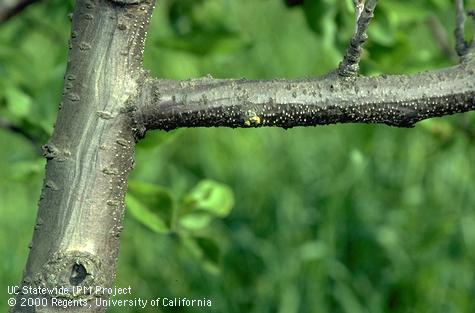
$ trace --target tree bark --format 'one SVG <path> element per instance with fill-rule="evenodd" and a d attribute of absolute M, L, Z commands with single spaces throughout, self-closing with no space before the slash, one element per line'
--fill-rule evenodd
<path fill-rule="evenodd" d="M 246 127 L 276 126 L 286 128 L 341 123 L 382 123 L 393 126 L 404 127 L 413 127 L 416 122 L 428 118 L 475 110 L 475 61 L 467 59 L 463 64 L 443 70 L 427 72 L 412 76 L 402 75 L 371 77 L 342 77 L 334 74 L 318 79 L 260 81 L 236 80 L 216 80 L 209 78 L 198 79 L 181 82 L 153 79 L 148 79 L 142 88 L 138 103 L 137 120 L 143 124 L 142 129 L 162 129 L 169 130 L 181 127 L 206 127 L 213 126 Z"/>
<path fill-rule="evenodd" d="M 127 176 L 132 168 L 135 142 L 149 129 L 169 130 L 179 127 L 214 126 L 243 127 L 278 126 L 287 128 L 297 126 L 350 122 L 381 123 L 409 128 L 421 119 L 467 111 L 475 109 L 475 64 L 473 51 L 469 51 L 459 66 L 412 76 L 342 77 L 334 73 L 318 79 L 260 81 L 199 79 L 177 82 L 149 77 L 142 68 L 142 56 L 146 32 L 155 0 L 77 0 L 73 18 L 67 71 L 65 75 L 63 96 L 54 132 L 48 144 L 44 146 L 44 154 L 47 159 L 46 172 L 31 249 L 23 279 L 23 286 L 47 288 L 51 295 L 20 294 L 13 312 L 55 312 L 64 310 L 54 298 L 65 301 L 69 312 L 102 312 L 107 308 L 97 304 L 96 299 L 107 299 L 108 295 L 95 287 L 111 287 L 114 281 L 124 209 L 124 198 L 127 186 Z M 39 300 L 36 307 L 27 301 Z M 72 293 L 77 287 L 83 288 L 80 292 Z M 42 300 L 47 300 L 48 306 L 44 307 Z M 61 293 L 61 286 L 69 291 Z"/>
<path fill-rule="evenodd" d="M 129 106 L 137 91 L 138 82 L 142 74 L 142 56 L 145 33 L 153 7 L 152 1 L 129 4 L 118 1 L 102 0 L 77 0 L 73 17 L 68 64 L 65 76 L 63 96 L 53 135 L 44 149 L 44 154 L 47 159 L 46 172 L 35 229 L 23 281 L 24 286 L 40 287 L 58 291 L 49 296 L 20 294 L 13 312 L 58 312 L 62 308 L 52 303 L 52 296 L 64 300 L 78 300 L 74 304 L 79 305 L 68 309 L 72 312 L 102 312 L 106 308 L 95 305 L 94 298 L 108 298 L 103 292 L 94 290 L 96 286 L 111 287 L 114 280 L 124 208 L 127 176 L 132 167 L 135 141 L 134 122 Z M 78 286 L 94 288 L 89 292 L 69 293 L 62 295 L 58 288 L 63 287 L 71 291 Z M 48 300 L 48 306 L 31 306 L 32 298 Z M 88 300 L 86 307 L 81 305 L 80 300 Z"/>

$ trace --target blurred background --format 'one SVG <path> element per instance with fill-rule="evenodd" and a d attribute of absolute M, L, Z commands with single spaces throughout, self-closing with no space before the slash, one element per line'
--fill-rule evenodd
<path fill-rule="evenodd" d="M 339 313 L 414 312 L 466 313 L 475 311 L 475 115 L 471 113 L 425 121 L 410 129 L 398 129 L 380 125 L 340 125 L 290 129 L 188 129 L 171 132 L 150 131 L 137 148 L 136 167 L 131 176 L 116 286 L 133 288 L 131 298 L 153 299 L 157 297 L 212 299 L 211 308 L 185 307 L 160 308 L 159 312 Z M 218 78 L 240 78 L 260 79 L 310 77 L 327 73 L 339 64 L 353 30 L 352 0 L 287 1 L 277 0 L 160 0 L 154 13 L 145 50 L 145 65 L 155 76 L 182 80 L 210 74 Z M 62 88 L 73 0 L 42 0 L 0 24 L 0 211 L 0 310 L 7 311 L 7 286 L 19 283 L 32 236 L 45 162 L 38 151 L 52 132 Z M 361 66 L 364 75 L 411 73 L 450 66 L 458 61 L 453 51 L 454 10 L 452 0 L 387 0 L 379 2 Z M 157 312 L 157 308 L 111 308 L 108 312 Z M 467 27 L 467 38 L 471 38 L 472 27 Z M 473 9 L 475 1 L 465 1 Z"/>

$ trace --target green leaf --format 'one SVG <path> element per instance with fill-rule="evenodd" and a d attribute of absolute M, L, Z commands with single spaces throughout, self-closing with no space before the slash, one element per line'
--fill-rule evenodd
<path fill-rule="evenodd" d="M 211 180 L 204 180 L 199 182 L 184 199 L 185 211 L 190 212 L 202 211 L 218 217 L 225 217 L 230 213 L 232 208 L 234 205 L 234 195 L 232 190 L 228 186 Z"/>
<path fill-rule="evenodd" d="M 212 216 L 206 213 L 190 213 L 180 217 L 179 222 L 180 226 L 181 226 L 189 230 L 190 230 L 194 231 L 202 229 L 208 226 L 211 222 L 213 218 Z"/>
<path fill-rule="evenodd" d="M 32 101 L 30 97 L 25 93 L 21 90 L 13 86 L 6 89 L 6 93 L 7 107 L 10 113 L 19 118 L 26 117 L 29 113 L 31 109 Z"/>
<path fill-rule="evenodd" d="M 126 203 L 130 213 L 137 220 L 155 232 L 160 233 L 168 233 L 171 228 L 174 206 L 174 201 L 170 192 L 166 189 L 158 185 L 134 181 L 130 181 L 129 184 L 129 189 L 126 198 Z"/>
<path fill-rule="evenodd" d="M 335 0 L 322 0 L 320 1 L 304 1 L 303 7 L 305 15 L 308 25 L 313 31 L 319 35 L 321 35 L 325 33 L 326 24 L 329 23 L 329 19 L 333 19 L 332 14 L 335 14 L 331 11 L 335 9 Z M 333 20 L 330 21 L 334 22 Z"/>
<path fill-rule="evenodd" d="M 200 237 L 195 237 L 195 240 L 200 249 L 201 249 L 204 263 L 204 265 L 208 270 L 212 270 L 218 269 L 219 260 L 221 255 L 220 249 L 216 241 L 210 238 Z"/>

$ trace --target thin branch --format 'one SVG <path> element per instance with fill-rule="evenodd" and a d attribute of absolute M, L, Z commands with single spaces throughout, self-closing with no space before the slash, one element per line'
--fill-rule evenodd
<path fill-rule="evenodd" d="M 465 25 L 465 17 L 464 0 L 455 0 L 456 20 L 455 34 L 456 44 L 455 49 L 457 53 L 459 56 L 463 56 L 466 52 L 467 48 L 467 44 L 464 37 Z"/>
<path fill-rule="evenodd" d="M 451 59 L 455 59 L 456 57 L 455 53 L 448 39 L 448 35 L 446 30 L 439 19 L 436 16 L 432 15 L 427 18 L 427 24 L 435 40 L 442 52 L 445 56 Z"/>
<path fill-rule="evenodd" d="M 342 78 L 337 75 L 331 75 L 319 79 L 258 81 L 240 80 L 217 80 L 206 78 L 178 82 L 174 81 L 150 79 L 144 82 L 136 111 L 137 132 L 142 133 L 147 129 L 160 129 L 169 130 L 181 127 L 208 127 L 212 126 L 245 127 L 275 126 L 285 128 L 340 123 L 382 123 L 393 126 L 404 127 L 412 127 L 416 122 L 428 118 L 475 110 L 475 64 L 472 62 L 444 70 L 424 73 L 413 76 L 393 76 Z"/>
<path fill-rule="evenodd" d="M 12 1 L 6 1 L 6 3 L 2 4 L 0 4 L 0 24 L 7 21 L 9 19 L 17 14 L 21 12 L 27 7 L 32 4 L 39 1 L 40 0 L 16 0 Z"/>
<path fill-rule="evenodd" d="M 472 49 L 475 49 L 475 10 L 469 10 L 468 13 L 468 17 L 469 15 L 472 19 L 473 33 L 473 34 L 471 46 Z"/>
<path fill-rule="evenodd" d="M 376 0 L 354 0 L 356 21 L 355 32 L 350 42 L 343 60 L 340 64 L 338 71 L 339 75 L 346 77 L 358 75 L 359 70 L 359 63 L 362 51 L 362 46 L 366 41 L 368 37 L 366 33 L 370 22 L 374 15 L 373 14 L 378 1 Z"/>

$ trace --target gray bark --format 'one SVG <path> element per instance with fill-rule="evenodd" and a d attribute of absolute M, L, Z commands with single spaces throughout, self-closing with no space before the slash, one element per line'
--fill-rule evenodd
<path fill-rule="evenodd" d="M 79 286 L 111 286 L 114 280 L 119 241 L 122 225 L 127 176 L 132 167 L 135 141 L 133 127 L 134 122 L 131 113 L 127 108 L 129 102 L 137 93 L 137 83 L 142 74 L 141 63 L 145 33 L 153 7 L 152 1 L 131 5 L 105 0 L 90 1 L 80 0 L 76 3 L 72 26 L 68 64 L 65 76 L 63 96 L 53 135 L 48 144 L 44 146 L 44 154 L 47 159 L 46 174 L 40 200 L 36 226 L 23 279 L 24 286 L 45 287 L 52 291 L 54 287 L 72 288 Z M 105 308 L 95 306 L 94 298 L 105 297 L 93 289 L 90 294 L 66 295 L 52 294 L 64 300 L 88 299 L 91 306 L 69 308 L 74 312 L 102 312 Z M 28 298 L 46 298 L 51 302 L 51 297 L 20 295 L 13 312 L 58 312 L 61 308 L 53 305 L 48 307 L 20 306 L 29 302 Z"/>
<path fill-rule="evenodd" d="M 180 127 L 215 126 L 244 127 L 277 126 L 286 128 L 339 123 L 384 123 L 392 126 L 411 127 L 417 122 L 427 118 L 475 110 L 475 62 L 467 61 L 460 65 L 439 71 L 428 72 L 412 76 L 402 75 L 371 77 L 357 77 L 345 78 L 331 74 L 319 79 L 259 81 L 235 80 L 216 80 L 208 78 L 178 82 L 154 79 L 147 79 L 143 86 L 139 100 L 140 105 L 137 114 L 137 120 L 144 125 L 142 129 L 162 129 L 169 130 Z"/>
<path fill-rule="evenodd" d="M 53 288 L 93 287 L 90 293 L 41 295 L 19 295 L 14 312 L 52 312 L 63 311 L 57 306 L 51 305 L 51 298 L 86 301 L 86 306 L 68 307 L 68 312 L 102 312 L 107 308 L 95 305 L 95 299 L 106 299 L 107 295 L 95 291 L 96 286 L 111 287 L 114 280 L 124 208 L 124 201 L 128 174 L 132 167 L 135 142 L 149 129 L 169 130 L 179 127 L 214 126 L 245 127 L 276 126 L 288 127 L 351 122 L 378 123 L 408 127 L 422 119 L 467 111 L 475 109 L 475 63 L 473 54 L 467 53 L 459 66 L 413 76 L 355 77 L 344 78 L 334 73 L 318 79 L 260 81 L 199 79 L 178 82 L 151 78 L 142 69 L 143 45 L 149 20 L 154 4 L 154 0 L 77 0 L 72 26 L 68 66 L 65 76 L 63 96 L 54 132 L 43 153 L 47 159 L 46 172 L 31 249 L 23 279 L 23 286 Z M 20 306 L 28 299 L 46 299 L 50 305 L 46 307 Z"/>

